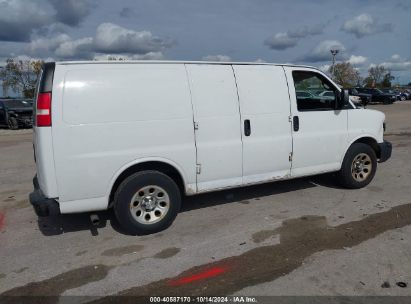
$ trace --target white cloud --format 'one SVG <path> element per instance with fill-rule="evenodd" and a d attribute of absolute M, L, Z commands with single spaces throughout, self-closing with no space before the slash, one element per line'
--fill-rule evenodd
<path fill-rule="evenodd" d="M 59 34 L 50 38 L 43 37 L 35 39 L 33 39 L 27 47 L 27 51 L 31 53 L 32 54 L 44 54 L 44 52 L 54 52 L 62 43 L 66 42 L 71 41 L 71 37 L 69 35 L 65 34 Z"/>
<path fill-rule="evenodd" d="M 300 29 L 292 31 L 282 32 L 277 33 L 270 37 L 265 40 L 264 43 L 266 45 L 271 49 L 280 50 L 286 50 L 284 49 L 295 47 L 300 39 L 310 36 L 318 35 L 323 33 L 323 25 L 316 25 L 312 27 L 306 26 Z"/>
<path fill-rule="evenodd" d="M 232 58 L 230 56 L 224 55 L 208 55 L 201 58 L 203 59 L 201 60 L 206 61 L 224 62 L 228 62 L 232 61 Z"/>
<path fill-rule="evenodd" d="M 395 54 L 391 56 L 391 60 L 395 62 L 399 62 L 403 61 L 402 57 L 400 55 L 396 54 Z"/>
<path fill-rule="evenodd" d="M 377 21 L 369 14 L 361 14 L 350 20 L 347 20 L 343 25 L 341 29 L 346 32 L 353 34 L 358 38 L 379 33 L 388 32 L 392 31 L 392 24 L 389 23 L 381 24 Z"/>
<path fill-rule="evenodd" d="M 266 61 L 260 58 L 259 58 L 255 60 L 254 61 L 254 62 L 259 63 L 266 63 Z"/>
<path fill-rule="evenodd" d="M 288 35 L 288 33 L 278 33 L 267 39 L 264 42 L 265 46 L 266 44 L 270 49 L 281 50 L 285 50 L 285 49 L 293 47 L 297 45 L 298 40 L 297 38 L 293 38 Z"/>
<path fill-rule="evenodd" d="M 364 64 L 368 59 L 367 57 L 361 56 L 351 55 L 349 59 L 346 61 L 348 62 L 352 65 L 355 66 Z"/>
<path fill-rule="evenodd" d="M 162 60 L 165 58 L 163 53 L 161 52 L 150 52 L 145 54 L 139 55 L 140 54 L 134 55 L 128 55 L 108 54 L 95 54 L 93 58 L 93 60 L 104 60 L 102 61 L 111 60 Z"/>
<path fill-rule="evenodd" d="M 67 58 L 80 57 L 84 58 L 91 57 L 91 54 L 93 42 L 93 38 L 89 37 L 78 39 L 76 40 L 66 41 L 62 43 L 56 48 L 55 53 L 58 57 Z"/>
<path fill-rule="evenodd" d="M 87 37 L 75 39 L 66 34 L 60 33 L 54 36 L 48 38 L 44 37 L 32 40 L 26 49 L 28 53 L 33 55 L 50 54 L 62 59 L 74 58 L 83 59 L 90 59 L 111 56 L 117 56 L 123 58 L 141 60 L 156 60 L 164 58 L 163 51 L 172 44 L 169 40 L 160 38 L 153 35 L 147 31 L 133 31 L 111 23 L 103 23 L 97 27 L 96 33 L 94 37 Z"/>
<path fill-rule="evenodd" d="M 381 65 L 385 67 L 387 69 L 393 71 L 411 71 L 411 61 L 403 61 L 401 62 L 384 62 L 379 65 Z"/>
<path fill-rule="evenodd" d="M 145 54 L 141 54 L 133 55 L 132 58 L 134 60 L 162 60 L 166 58 L 162 52 L 150 52 Z"/>
<path fill-rule="evenodd" d="M 148 31 L 139 31 L 130 30 L 112 23 L 103 23 L 98 26 L 94 40 L 94 46 L 96 51 L 104 53 L 131 53 L 144 54 L 150 52 L 158 52 L 170 47 L 173 43 L 172 41 L 154 36 Z"/>
<path fill-rule="evenodd" d="M 374 63 L 371 63 L 368 68 L 374 68 L 378 66 L 382 66 L 391 71 L 398 71 L 396 72 L 403 71 L 411 71 L 411 60 L 402 58 L 399 54 L 395 54 L 389 58 L 391 59 L 384 62 L 379 63 L 378 65 Z"/>
<path fill-rule="evenodd" d="M 341 57 L 344 55 L 340 53 L 342 53 L 346 50 L 345 46 L 340 42 L 335 40 L 326 40 L 321 42 L 307 54 L 300 58 L 301 61 L 310 62 L 332 61 L 332 56 L 330 51 L 331 49 L 335 49 L 339 50 L 339 55 L 336 55 Z"/>

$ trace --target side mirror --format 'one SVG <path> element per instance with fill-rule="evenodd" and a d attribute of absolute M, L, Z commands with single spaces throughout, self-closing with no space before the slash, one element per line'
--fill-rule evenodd
<path fill-rule="evenodd" d="M 349 104 L 349 91 L 346 89 L 342 89 L 340 93 L 338 94 L 337 95 L 335 106 L 335 110 L 339 110 L 344 108 L 345 105 Z"/>

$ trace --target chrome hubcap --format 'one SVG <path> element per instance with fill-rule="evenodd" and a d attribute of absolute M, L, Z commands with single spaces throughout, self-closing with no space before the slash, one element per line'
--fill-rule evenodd
<path fill-rule="evenodd" d="M 146 211 L 147 212 L 154 210 L 155 207 L 157 203 L 157 199 L 155 197 L 149 196 L 147 196 L 143 198 L 141 203 L 142 205 L 142 209 Z"/>
<path fill-rule="evenodd" d="M 154 185 L 150 185 L 142 188 L 137 191 L 133 196 L 130 202 L 130 211 L 134 219 L 138 222 L 142 224 L 153 224 L 163 219 L 169 210 L 170 203 L 170 199 L 166 191 L 162 188 L 158 186 Z"/>
<path fill-rule="evenodd" d="M 372 170 L 372 163 L 371 159 L 368 154 L 363 153 L 359 153 L 354 159 L 351 168 L 352 176 L 356 181 L 361 182 L 367 179 L 370 174 Z"/>

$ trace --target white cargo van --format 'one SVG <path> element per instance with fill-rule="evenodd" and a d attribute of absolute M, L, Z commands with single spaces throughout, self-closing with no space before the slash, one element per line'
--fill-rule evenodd
<path fill-rule="evenodd" d="M 180 209 L 182 197 L 205 192 L 329 172 L 337 172 L 341 183 L 348 188 L 362 188 L 374 178 L 378 161 L 384 162 L 391 156 L 391 144 L 383 140 L 385 114 L 377 111 L 356 108 L 349 100 L 347 91 L 341 89 L 318 69 L 303 66 L 245 63 L 175 62 L 128 62 L 61 62 L 45 64 L 38 84 L 35 108 L 34 147 L 37 171 L 30 200 L 39 216 L 102 210 L 112 207 L 121 225 L 133 234 L 140 234 L 156 232 L 170 226 Z"/>

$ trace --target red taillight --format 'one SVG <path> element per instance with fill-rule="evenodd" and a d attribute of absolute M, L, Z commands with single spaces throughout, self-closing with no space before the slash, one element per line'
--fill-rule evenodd
<path fill-rule="evenodd" d="M 39 127 L 47 127 L 51 126 L 51 105 L 52 97 L 51 92 L 47 92 L 49 93 L 40 93 L 38 94 L 36 110 L 36 126 Z"/>

